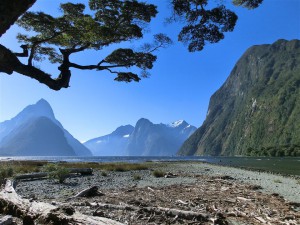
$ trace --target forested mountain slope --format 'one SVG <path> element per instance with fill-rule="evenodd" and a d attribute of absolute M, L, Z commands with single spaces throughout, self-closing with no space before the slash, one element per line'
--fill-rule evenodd
<path fill-rule="evenodd" d="M 239 60 L 233 69 L 225 83 L 211 97 L 206 119 L 201 127 L 188 139 L 185 142 L 178 153 L 180 155 L 270 155 L 274 156 L 293 155 L 300 155 L 300 40 L 294 40 L 289 41 L 283 40 L 279 40 L 272 44 L 260 45 L 249 48 Z"/>

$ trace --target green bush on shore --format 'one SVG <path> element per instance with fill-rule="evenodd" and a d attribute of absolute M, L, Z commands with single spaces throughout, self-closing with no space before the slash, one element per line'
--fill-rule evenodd
<path fill-rule="evenodd" d="M 165 175 L 166 174 L 162 171 L 158 170 L 154 170 L 152 174 L 153 174 L 154 177 L 164 177 Z"/>
<path fill-rule="evenodd" d="M 60 165 L 52 163 L 48 164 L 47 164 L 43 167 L 43 171 L 47 172 L 49 173 L 49 177 L 53 179 L 57 179 L 59 182 L 60 183 L 64 183 L 69 174 L 69 169 Z"/>
<path fill-rule="evenodd" d="M 14 175 L 14 171 L 12 167 L 8 167 L 4 165 L 1 165 L 0 170 L 0 184 L 3 184 L 6 178 L 12 177 Z"/>

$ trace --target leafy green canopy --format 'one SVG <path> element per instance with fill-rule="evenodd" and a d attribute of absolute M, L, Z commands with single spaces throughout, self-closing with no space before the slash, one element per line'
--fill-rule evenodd
<path fill-rule="evenodd" d="M 79 4 L 67 3 L 59 5 L 63 16 L 56 17 L 40 12 L 26 12 L 17 23 L 20 26 L 29 31 L 35 31 L 30 33 L 32 35 L 18 34 L 17 39 L 28 46 L 30 50 L 28 61 L 28 65 L 33 66 L 33 60 L 41 61 L 47 57 L 51 63 L 60 63 L 61 76 L 69 76 L 69 68 L 85 69 L 108 70 L 109 72 L 117 74 L 116 81 L 139 81 L 141 76 L 148 76 L 147 70 L 152 68 L 157 57 L 151 53 L 158 47 L 164 47 L 172 42 L 169 38 L 161 34 L 155 35 L 155 42 L 145 51 L 137 52 L 132 49 L 128 49 L 120 48 L 115 50 L 109 55 L 94 65 L 81 65 L 71 62 L 69 58 L 71 54 L 83 51 L 88 49 L 101 50 L 105 47 L 118 43 L 139 39 L 143 37 L 143 28 L 145 24 L 150 22 L 153 17 L 157 14 L 156 6 L 149 4 L 137 2 L 136 0 L 121 0 L 117 1 L 107 0 L 89 0 L 90 15 L 85 13 L 85 4 Z M 134 66 L 139 68 L 143 71 L 139 77 L 136 73 L 120 71 L 122 69 Z"/>
<path fill-rule="evenodd" d="M 70 68 L 85 70 L 106 70 L 116 75 L 115 80 L 128 82 L 137 81 L 149 75 L 148 70 L 152 68 L 157 57 L 152 53 L 159 48 L 165 47 L 173 42 L 163 34 L 154 35 L 154 43 L 144 45 L 141 51 L 137 52 L 129 48 L 123 48 L 115 49 L 112 53 L 101 59 L 96 64 L 88 65 L 81 65 L 70 61 L 70 55 L 87 50 L 93 50 L 100 51 L 105 48 L 120 43 L 143 38 L 143 29 L 157 13 L 156 6 L 136 0 L 89 0 L 89 14 L 85 13 L 85 5 L 81 4 L 65 3 L 60 6 L 62 16 L 56 17 L 41 12 L 26 12 L 17 23 L 31 34 L 18 34 L 17 38 L 22 42 L 23 53 L 13 53 L 0 43 L 0 71 L 10 75 L 14 72 L 30 77 L 46 85 L 53 90 L 58 90 L 69 87 L 71 75 Z M 207 43 L 216 43 L 224 38 L 224 33 L 233 30 L 237 19 L 236 14 L 222 5 L 224 0 L 214 0 L 218 5 L 211 9 L 209 4 L 213 0 L 169 0 L 173 9 L 173 14 L 169 21 L 176 21 L 178 17 L 185 23 L 178 36 L 178 40 L 187 44 L 190 52 L 202 50 Z M 3 5 L 0 9 L 0 13 L 4 19 L 0 25 L 0 36 L 14 23 L 19 16 L 37 0 L 26 0 L 20 5 L 19 0 L 1 0 Z M 35 67 L 33 61 L 40 61 L 47 58 L 52 63 L 59 63 L 60 74 L 55 80 L 47 73 Z M 232 0 L 233 4 L 251 9 L 258 7 L 264 0 Z M 138 67 L 141 71 L 140 75 L 127 71 L 132 67 Z M 18 57 L 28 57 L 27 64 L 21 63 Z"/>
<path fill-rule="evenodd" d="M 178 36 L 178 40 L 188 45 L 189 52 L 200 51 L 205 47 L 206 42 L 212 43 L 216 43 L 224 38 L 224 32 L 230 32 L 234 29 L 236 22 L 238 18 L 236 14 L 228 9 L 222 4 L 216 7 L 211 9 L 207 9 L 209 1 L 207 0 L 172 0 L 173 11 L 173 15 L 171 20 L 175 20 L 179 17 L 183 20 L 185 24 L 182 29 Z M 264 0 L 233 0 L 233 4 L 237 6 L 242 6 L 251 9 L 258 7 L 262 2 Z M 223 2 L 220 0 L 221 4 Z"/>

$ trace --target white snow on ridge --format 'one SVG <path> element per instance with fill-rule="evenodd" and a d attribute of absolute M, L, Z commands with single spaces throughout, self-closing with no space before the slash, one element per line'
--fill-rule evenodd
<path fill-rule="evenodd" d="M 126 135 L 122 136 L 125 138 L 129 138 L 130 134 L 128 134 Z"/>
<path fill-rule="evenodd" d="M 170 124 L 168 124 L 169 127 L 173 127 L 174 128 L 179 126 L 185 121 L 183 120 L 180 120 L 173 122 Z"/>

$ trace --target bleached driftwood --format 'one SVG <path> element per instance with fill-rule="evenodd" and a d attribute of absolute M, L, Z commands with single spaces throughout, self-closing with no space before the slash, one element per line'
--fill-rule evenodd
<path fill-rule="evenodd" d="M 79 192 L 79 193 L 72 197 L 70 199 L 78 197 L 87 197 L 100 196 L 104 195 L 104 194 L 98 191 L 98 187 L 96 186 L 92 186 L 92 187 L 85 189 Z"/>
<path fill-rule="evenodd" d="M 0 213 L 14 216 L 23 219 L 23 223 L 28 225 L 37 224 L 47 224 L 62 225 L 67 224 L 90 225 L 122 225 L 119 222 L 105 218 L 101 217 L 88 216 L 77 212 L 71 207 L 54 206 L 50 204 L 41 202 L 31 201 L 22 198 L 16 193 L 14 188 L 13 188 L 11 180 L 7 180 L 5 187 L 0 191 Z"/>
<path fill-rule="evenodd" d="M 201 221 L 208 221 L 208 215 L 205 214 L 192 211 L 188 211 L 170 208 L 158 207 L 139 207 L 125 204 L 119 205 L 109 204 L 97 203 L 98 208 L 96 210 L 94 214 L 100 209 L 124 210 L 135 211 L 141 211 L 153 213 L 157 213 L 159 214 L 164 213 L 167 215 L 179 218 L 192 220 L 193 219 L 197 219 Z"/>
<path fill-rule="evenodd" d="M 93 173 L 93 169 L 91 168 L 70 168 L 69 171 L 71 173 L 75 173 L 83 175 L 92 175 Z"/>
<path fill-rule="evenodd" d="M 16 180 L 33 179 L 41 179 L 45 178 L 50 174 L 47 172 L 36 172 L 38 173 L 33 173 L 17 175 L 14 179 Z M 91 168 L 70 168 L 69 171 L 69 175 L 67 176 L 71 176 L 71 174 L 91 175 L 93 174 L 93 169 Z"/>
<path fill-rule="evenodd" d="M 45 178 L 49 175 L 47 174 L 49 173 L 43 172 L 39 173 L 35 173 L 23 174 L 15 176 L 15 178 L 13 179 L 17 180 L 32 179 L 36 179 Z"/>

